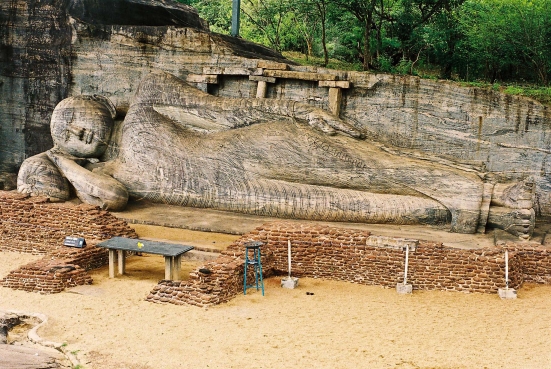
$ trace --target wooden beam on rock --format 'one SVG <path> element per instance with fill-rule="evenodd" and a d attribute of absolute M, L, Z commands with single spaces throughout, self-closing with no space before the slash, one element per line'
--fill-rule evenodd
<path fill-rule="evenodd" d="M 281 78 L 302 80 L 315 81 L 335 81 L 339 78 L 335 75 L 318 73 L 308 72 L 287 71 L 281 70 L 277 70 L 265 69 L 263 75 L 269 77 Z"/>

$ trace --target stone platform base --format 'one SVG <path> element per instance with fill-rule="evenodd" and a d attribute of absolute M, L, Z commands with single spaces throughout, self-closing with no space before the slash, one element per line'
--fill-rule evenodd
<path fill-rule="evenodd" d="M 396 290 L 398 294 L 411 294 L 412 292 L 412 285 L 410 284 L 398 283 L 396 286 Z"/>
<path fill-rule="evenodd" d="M 298 285 L 298 283 L 299 279 L 294 277 L 286 277 L 281 279 L 281 287 L 291 289 L 295 289 Z"/>
<path fill-rule="evenodd" d="M 517 291 L 514 289 L 498 289 L 498 294 L 501 299 L 516 299 L 517 297 Z"/>

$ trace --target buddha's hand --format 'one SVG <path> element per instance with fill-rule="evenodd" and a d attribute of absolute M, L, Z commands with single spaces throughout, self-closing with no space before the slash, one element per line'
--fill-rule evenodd
<path fill-rule="evenodd" d="M 343 121 L 338 117 L 324 110 L 305 103 L 295 102 L 288 106 L 292 112 L 292 117 L 306 120 L 309 125 L 327 134 L 332 135 L 340 133 L 356 138 L 362 138 L 362 133 L 352 125 Z"/>
<path fill-rule="evenodd" d="M 48 149 L 45 153 L 52 162 L 55 163 L 60 160 L 67 161 L 71 161 L 81 166 L 85 165 L 88 161 L 88 159 L 86 158 L 82 158 L 71 155 L 56 146 L 55 146 L 49 150 Z"/>
<path fill-rule="evenodd" d="M 320 109 L 316 109 L 307 115 L 307 120 L 310 125 L 315 128 L 318 129 L 327 134 L 332 135 L 339 133 L 339 132 L 352 137 L 357 138 L 362 138 L 362 133 L 356 128 L 333 115 Z"/>

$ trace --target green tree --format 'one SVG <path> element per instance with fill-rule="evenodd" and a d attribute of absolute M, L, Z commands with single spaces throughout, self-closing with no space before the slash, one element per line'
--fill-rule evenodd
<path fill-rule="evenodd" d="M 314 55 L 314 45 L 319 26 L 319 23 L 316 14 L 316 10 L 314 6 L 314 0 L 298 0 L 291 4 L 292 8 L 292 17 L 298 31 L 303 37 L 306 44 L 306 61 L 310 57 Z"/>
<path fill-rule="evenodd" d="M 304 51 L 308 57 L 322 54 L 326 66 L 330 57 L 354 63 L 361 61 L 363 70 L 376 69 L 384 71 L 415 74 L 418 68 L 439 69 L 441 77 L 450 78 L 456 75 L 467 80 L 483 78 L 491 82 L 498 80 L 526 80 L 548 85 L 550 81 L 551 67 L 551 0 L 242 0 L 241 37 L 269 46 L 278 51 Z M 198 9 L 200 15 L 209 22 L 213 31 L 228 34 L 231 27 L 231 0 L 178 0 Z"/>
<path fill-rule="evenodd" d="M 395 37 L 399 46 L 398 56 L 405 62 L 410 65 L 410 73 L 413 73 L 413 66 L 423 59 L 423 55 L 438 52 L 441 61 L 444 57 L 450 58 L 454 50 L 453 25 L 450 21 L 454 10 L 463 0 L 401 0 L 395 5 L 393 13 L 386 15 L 388 32 Z M 393 60 L 396 61 L 396 55 Z"/>
<path fill-rule="evenodd" d="M 545 85 L 549 85 L 549 75 L 551 72 L 551 0 L 511 0 L 507 7 L 511 10 L 506 13 L 506 22 L 510 25 L 505 30 L 506 38 L 513 46 L 522 57 L 524 62 L 531 66 L 534 75 L 537 81 Z"/>
<path fill-rule="evenodd" d="M 448 4 L 439 13 L 435 15 L 431 24 L 432 32 L 433 36 L 432 41 L 432 47 L 429 51 L 428 56 L 432 56 L 432 61 L 440 68 L 440 78 L 451 79 L 455 69 L 461 69 L 461 64 L 458 55 L 458 48 L 463 36 L 460 30 L 458 17 L 459 13 L 458 10 L 463 2 L 463 0 L 460 0 L 455 3 Z"/>
<path fill-rule="evenodd" d="M 362 41 L 362 61 L 363 69 L 367 71 L 373 63 L 372 62 L 371 41 L 372 31 L 374 27 L 374 18 L 376 14 L 376 8 L 379 3 L 379 0 L 334 0 L 334 4 L 353 15 L 361 26 L 363 34 Z"/>
<path fill-rule="evenodd" d="M 176 0 L 179 2 L 193 7 L 197 10 L 201 17 L 206 20 L 209 24 L 211 31 L 224 34 L 229 34 L 231 29 L 232 5 L 232 0 Z"/>
<path fill-rule="evenodd" d="M 282 51 L 283 35 L 286 26 L 292 23 L 292 15 L 290 11 L 290 0 L 245 0 L 242 4 L 242 11 L 248 21 L 254 28 L 248 33 L 255 38 L 265 38 L 265 44 L 267 40 L 268 45 L 280 53 Z"/>
<path fill-rule="evenodd" d="M 483 77 L 493 83 L 497 79 L 518 78 L 528 78 L 548 86 L 551 66 L 551 0 L 467 0 L 463 7 L 460 22 L 462 31 L 465 36 L 464 47 L 464 52 L 470 54 L 467 63 L 474 66 L 474 71 L 483 69 Z"/>

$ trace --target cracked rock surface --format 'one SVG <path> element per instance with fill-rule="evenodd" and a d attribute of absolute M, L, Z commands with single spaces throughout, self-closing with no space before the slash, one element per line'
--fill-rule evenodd
<path fill-rule="evenodd" d="M 32 343 L 27 340 L 27 332 L 29 327 L 34 323 L 34 319 L 16 314 L 0 312 L 0 356 L 1 360 L 0 365 L 1 369 L 57 369 L 70 368 L 65 359 L 57 350 L 40 346 Z"/>

